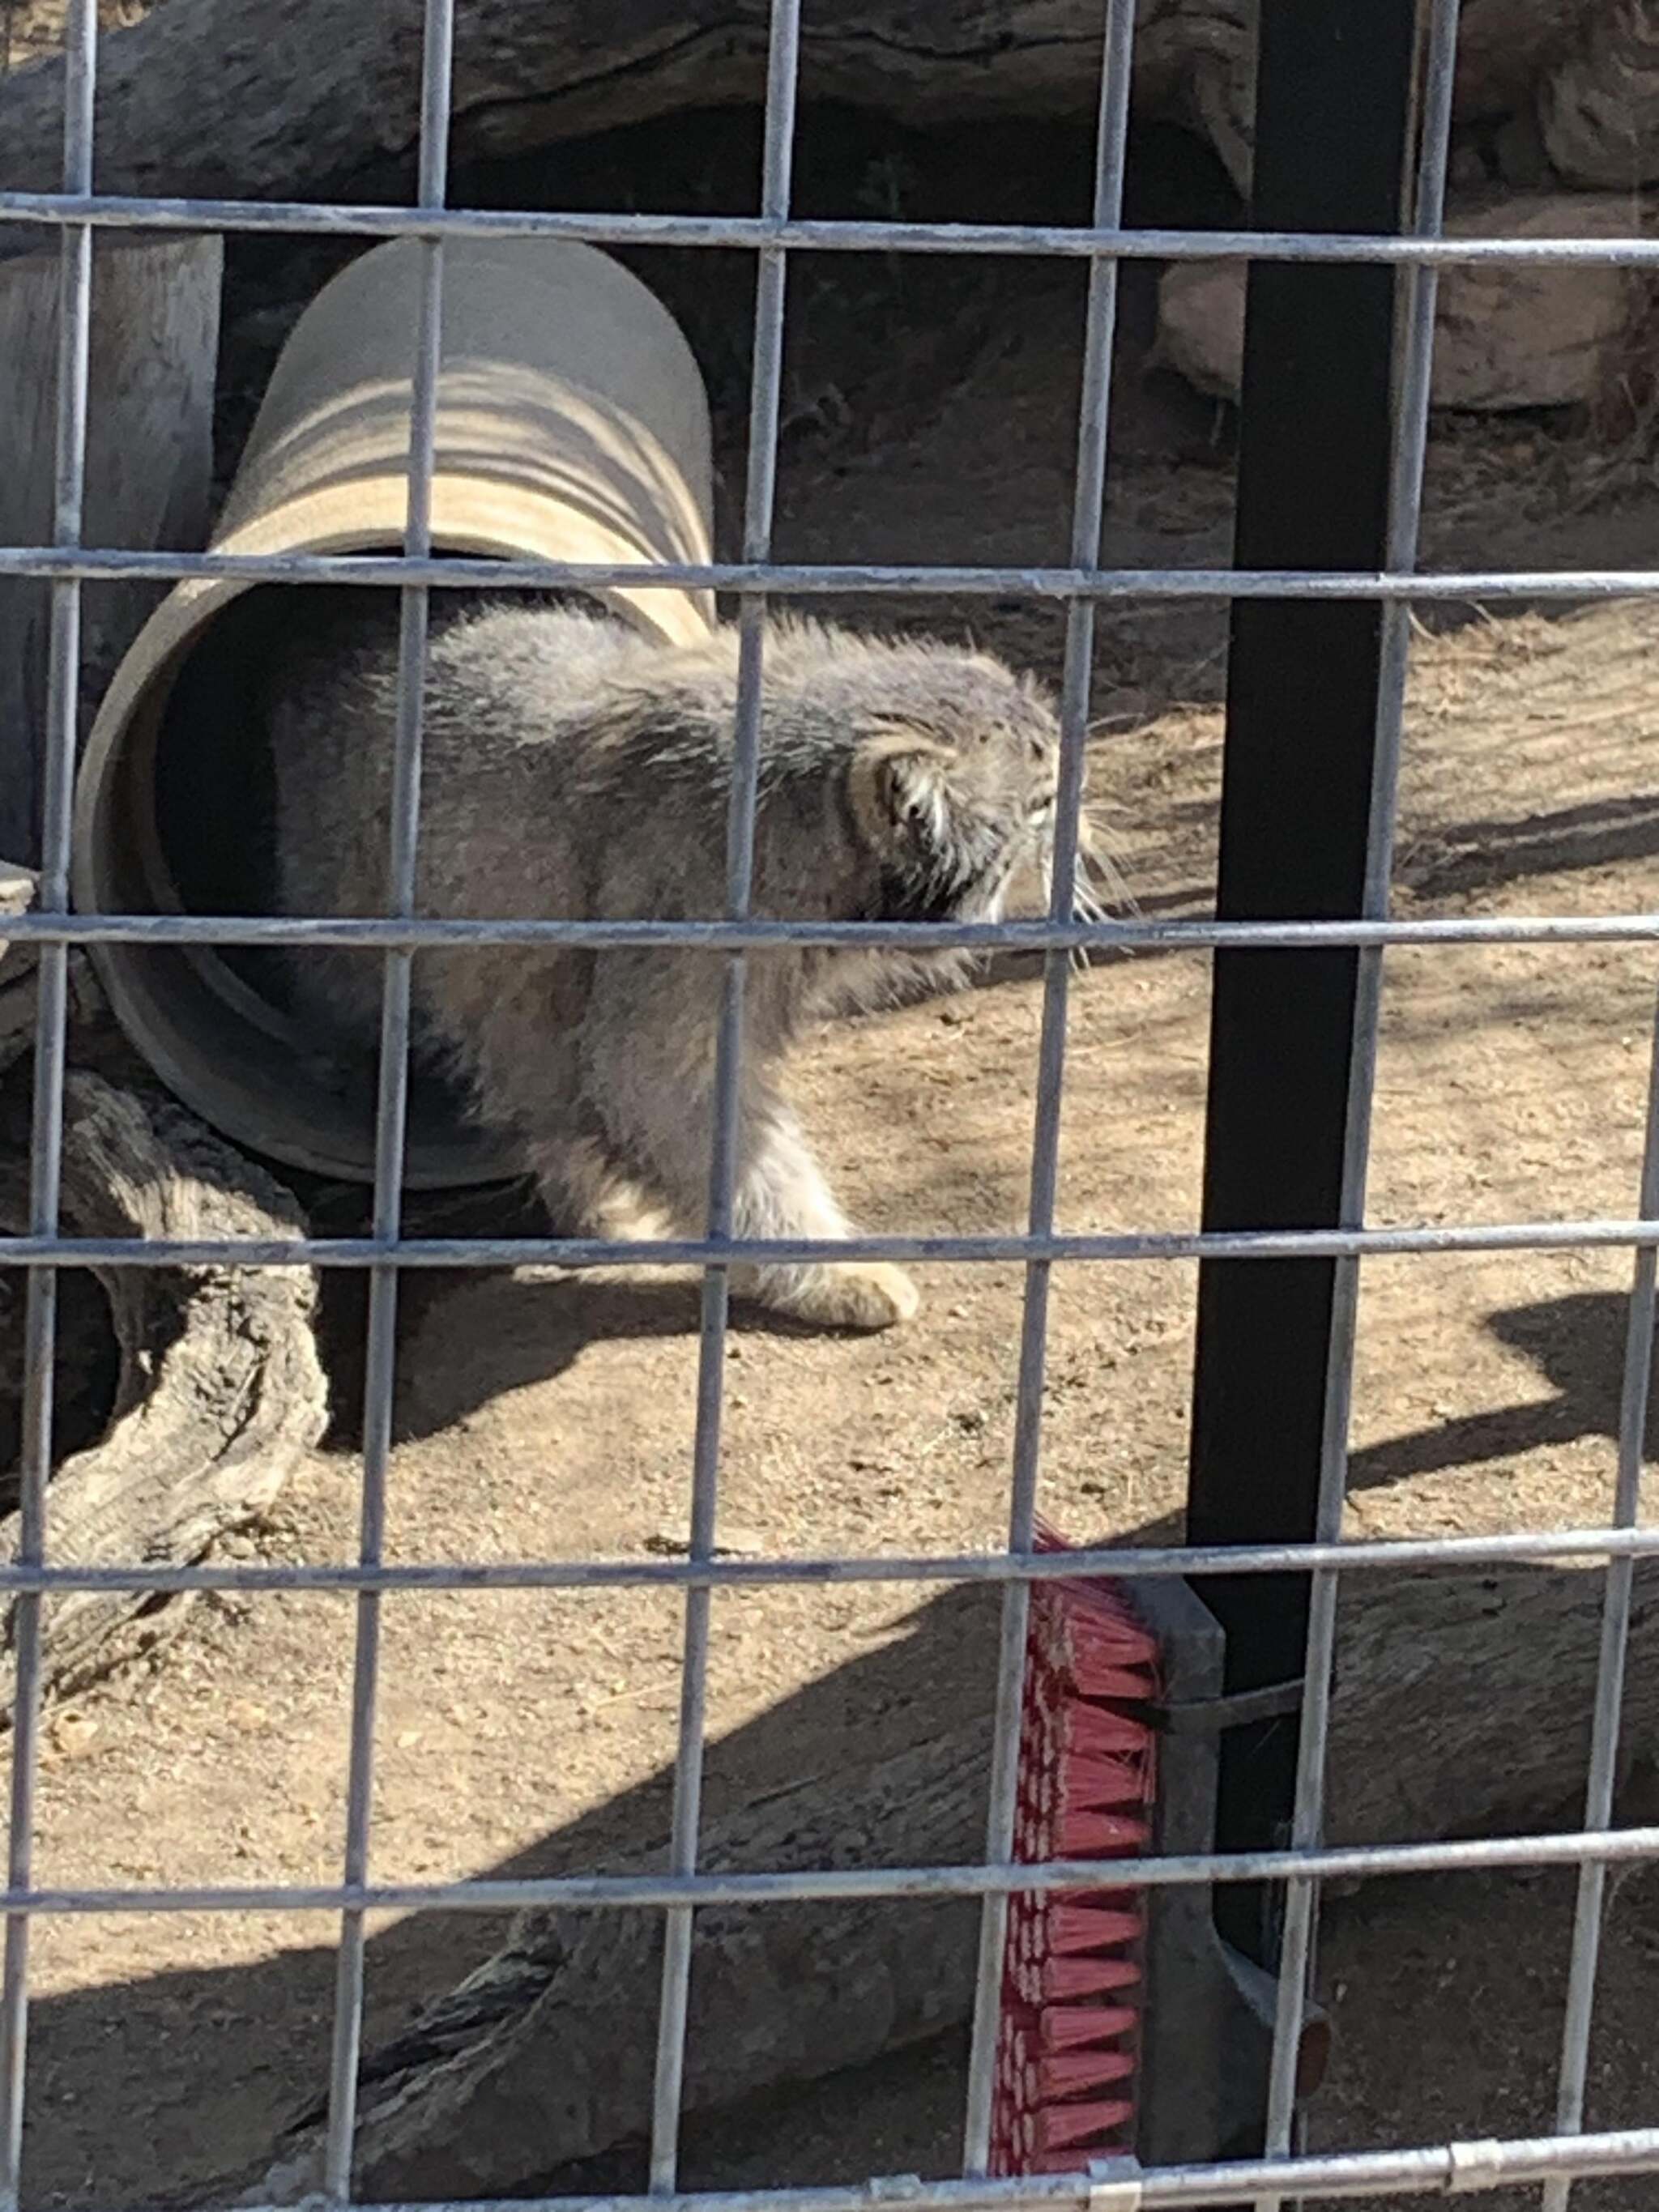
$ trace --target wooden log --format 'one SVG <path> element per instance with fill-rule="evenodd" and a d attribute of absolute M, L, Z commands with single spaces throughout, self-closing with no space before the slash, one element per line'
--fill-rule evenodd
<path fill-rule="evenodd" d="M 416 138 L 421 0 L 391 0 L 368 9 L 347 0 L 168 0 L 143 21 L 103 41 L 97 124 L 100 189 L 147 195 L 322 198 L 395 194 Z M 452 148 L 458 161 L 513 155 L 694 106 L 757 103 L 763 93 L 767 0 L 459 0 Z M 1086 118 L 1097 100 L 1100 26 L 1095 0 L 947 0 L 922 10 L 905 0 L 843 0 L 810 14 L 802 35 L 805 97 L 846 101 L 923 128 L 984 116 Z M 1569 181 L 1632 188 L 1659 134 L 1648 127 L 1659 83 L 1643 0 L 1465 0 L 1460 24 L 1456 119 L 1507 146 L 1520 130 L 1541 172 L 1545 149 Z M 1212 143 L 1242 192 L 1249 185 L 1256 0 L 1139 0 L 1134 65 L 1136 117 L 1181 123 Z M 47 62 L 0 82 L 0 187 L 54 189 L 61 147 L 62 66 Z M 1507 349 L 1498 366 L 1504 391 L 1556 392 L 1576 378 L 1584 352 L 1583 325 L 1538 323 L 1540 272 L 1501 268 L 1484 276 L 1513 337 L 1532 335 L 1536 361 Z M 1556 404 L 1548 397 L 1447 401 L 1482 406 Z M 24 849 L 0 801 L 0 845 Z"/>
<path fill-rule="evenodd" d="M 1577 1823 L 1586 1769 L 1605 1577 L 1595 1566 L 1546 1565 L 1454 1572 L 1353 1574 L 1345 1589 L 1331 1744 L 1328 1837 L 1336 1844 L 1389 1843 Z M 648 2108 L 660 1948 L 659 1914 L 523 1914 L 501 1949 L 365 2063 L 356 2186 L 371 2202 L 505 2195 L 543 2188 L 563 2166 L 639 2139 Z M 708 1907 L 697 1917 L 685 2103 L 692 2115 L 859 2063 L 965 2021 L 971 2002 L 977 1911 L 972 1903 Z M 705 1829 L 702 1864 L 709 1870 L 970 1863 L 981 1852 L 989 1714 L 956 1715 L 928 1743 L 860 1773 L 841 1768 L 739 1807 Z M 1659 1561 L 1639 1565 L 1626 1692 L 1625 1755 L 1636 1765 L 1659 1746 Z M 247 2203 L 291 2202 L 319 2185 L 324 2115 L 319 2107 L 289 2130 L 270 2169 L 249 2180 Z M 665 1863 L 659 1838 L 603 1869 L 651 1874 Z M 930 1652 L 918 1680 L 960 1680 Z M 917 1615 L 918 1650 L 926 1648 L 937 1605 Z"/>
<path fill-rule="evenodd" d="M 145 241 L 100 238 L 94 253 L 89 369 L 88 465 L 83 541 L 92 546 L 141 550 L 198 546 L 204 539 L 211 472 L 211 431 L 223 242 L 204 236 Z M 0 544 L 39 546 L 52 543 L 59 276 L 56 253 L 33 253 L 0 263 L 0 380 L 9 398 L 0 414 Z M 0 580 L 0 850 L 27 859 L 38 856 L 50 592 L 44 581 Z M 81 693 L 83 722 L 162 586 L 101 583 L 82 592 Z"/>
<path fill-rule="evenodd" d="M 54 1468 L 48 1497 L 48 1543 L 54 1561 L 76 1564 L 190 1563 L 263 1515 L 326 1423 L 326 1389 L 313 1333 L 317 1280 L 310 1269 L 100 1267 L 91 1271 L 104 1296 L 118 1367 L 112 1420 L 100 1439 Z M 276 1182 L 152 1087 L 141 1097 L 85 1070 L 70 1073 L 66 1090 L 60 1218 L 65 1235 L 92 1237 L 290 1238 L 305 1231 L 298 1203 Z M 111 1591 L 55 1595 L 43 1609 L 43 1686 L 48 1697 L 65 1694 L 167 1638 L 183 1619 L 184 1601 Z M 30 1063 L 37 966 L 31 948 L 0 939 L 0 1234 L 29 1229 Z M 81 955 L 70 955 L 70 1022 L 75 1056 L 120 1048 L 112 1022 Z M 11 866 L 0 867 L 0 921 L 25 906 L 32 878 Z M 15 1683 L 9 1628 L 0 1652 L 0 1724 L 9 1716 Z M 86 1356 L 95 1317 L 82 1297 L 70 1345 Z M 15 1559 L 21 1532 L 15 1512 L 0 1520 L 0 1560 Z M 6 1299 L 9 1349 L 21 1350 L 21 1296 Z M 63 1374 L 68 1346 L 60 1345 L 58 1396 L 80 1379 Z M 7 1364 L 0 1389 L 21 1388 Z"/>
<path fill-rule="evenodd" d="M 100 189 L 123 193 L 299 198 L 334 191 L 374 163 L 409 155 L 416 137 L 422 0 L 167 0 L 144 21 L 103 42 L 97 122 Z M 458 12 L 453 150 L 457 160 L 518 152 L 691 106 L 758 101 L 763 84 L 767 0 L 462 0 Z M 847 101 L 925 126 L 982 114 L 1088 116 L 1097 103 L 1101 33 L 1097 0 L 838 0 L 809 11 L 803 32 L 803 94 Z M 1140 0 L 1135 66 L 1138 114 L 1175 118 L 1206 131 L 1238 176 L 1248 146 L 1255 0 Z M 1460 48 L 1459 107 L 1475 116 L 1507 113 L 1580 30 L 1615 0 L 1466 0 Z M 61 161 L 62 69 L 52 63 L 22 71 L 0 88 L 0 186 L 54 190 Z"/>
<path fill-rule="evenodd" d="M 1649 309 L 1653 281 L 1634 270 L 1595 266 L 1489 266 L 1448 267 L 1439 286 L 1432 399 L 1438 407 L 1493 411 L 1567 405 L 1595 406 L 1617 389 L 1633 333 Z M 1157 356 L 1206 393 L 1236 401 L 1242 363 L 1246 270 L 1241 263 L 1174 264 L 1159 282 Z M 1447 228 L 1459 235 L 1611 236 L 1648 228 L 1625 195 L 1553 192 L 1481 197 L 1451 207 Z"/>

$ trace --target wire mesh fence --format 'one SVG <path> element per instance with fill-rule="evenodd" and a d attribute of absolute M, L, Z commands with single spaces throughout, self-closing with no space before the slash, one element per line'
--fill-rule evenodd
<path fill-rule="evenodd" d="M 1659 1072 L 1651 1083 L 1641 1184 L 1631 1218 L 1366 1227 L 1365 1190 L 1383 950 L 1405 945 L 1659 942 L 1655 915 L 1391 919 L 1391 844 L 1412 602 L 1595 598 L 1659 591 L 1659 571 L 1418 572 L 1437 273 L 1450 263 L 1659 264 L 1655 239 L 1449 238 L 1443 233 L 1458 0 L 1432 0 L 1413 228 L 1396 237 L 1131 229 L 1123 226 L 1133 0 L 1108 0 L 1091 221 L 1080 228 L 799 219 L 790 208 L 801 0 L 772 0 L 761 204 L 752 217 L 489 212 L 447 205 L 455 0 L 426 0 L 418 185 L 411 207 L 159 200 L 94 191 L 96 0 L 72 0 L 67 27 L 62 191 L 0 193 L 0 218 L 58 235 L 62 287 L 53 543 L 0 549 L 0 574 L 52 582 L 45 818 L 38 908 L 8 930 L 40 947 L 28 1236 L 0 1239 L 0 1265 L 27 1267 L 21 1546 L 0 1577 L 12 1597 L 17 1681 L 0 2010 L 0 2202 L 17 2203 L 23 2143 L 31 1925 L 38 1915 L 167 1911 L 338 1911 L 325 2189 L 349 2200 L 363 2019 L 365 1916 L 377 1907 L 487 1912 L 529 1905 L 659 1911 L 666 1917 L 649 2177 L 657 2200 L 749 2208 L 781 2192 L 680 2198 L 678 2154 L 695 1913 L 700 1905 L 808 1899 L 979 1897 L 983 1913 L 961 2180 L 789 2191 L 799 2212 L 842 2212 L 894 2198 L 920 2208 L 1175 2207 L 1459 2192 L 1530 2184 L 1559 2212 L 1576 2179 L 1659 2172 L 1659 2127 L 1582 2132 L 1607 1870 L 1659 1856 L 1659 1829 L 1613 1826 L 1613 1784 L 1634 1566 L 1659 1540 L 1637 1523 L 1659 1268 Z M 477 583 L 477 568 L 434 548 L 431 514 L 445 240 L 483 234 L 750 249 L 759 260 L 741 558 L 700 566 L 498 562 L 501 587 L 702 586 L 738 596 L 741 653 L 722 917 L 698 922 L 453 921 L 415 913 L 428 593 Z M 1282 1850 L 1117 1862 L 1124 1884 L 1280 1881 L 1289 1885 L 1265 2157 L 1224 2165 L 987 2180 L 1002 1942 L 1013 1892 L 1097 1887 L 1097 1863 L 1014 1864 L 1012 1828 L 1022 1668 L 1031 1585 L 1047 1576 L 1272 1574 L 1293 1567 L 1315 1577 L 1293 1832 Z M 81 591 L 89 580 L 215 576 L 398 588 L 402 611 L 387 915 L 373 920 L 72 915 L 69 888 Z M 424 240 L 403 557 L 174 555 L 82 548 L 93 235 L 98 229 L 309 232 Z M 750 914 L 768 605 L 849 592 L 1040 597 L 1066 606 L 1055 893 L 1046 918 L 985 925 L 774 922 Z M 1379 752 L 1363 914 L 1325 921 L 1076 921 L 1071 915 L 1097 611 L 1112 599 L 1376 599 L 1386 606 Z M 82 1568 L 52 1564 L 47 1544 L 57 1270 L 90 1264 L 361 1267 L 369 1279 L 360 1529 L 353 1563 Z M 1058 568 L 811 565 L 772 561 L 787 277 L 795 251 L 1081 258 L 1090 279 L 1068 560 Z M 372 1233 L 276 1243 L 76 1241 L 59 1234 L 69 951 L 110 942 L 375 946 L 385 957 Z M 153 1591 L 331 1589 L 356 1596 L 347 1839 L 337 1883 L 78 1890 L 37 1886 L 31 1854 L 40 1747 L 40 1607 L 48 1594 L 109 1587 Z M 412 960 L 420 947 L 486 944 L 694 946 L 724 963 L 707 1234 L 665 1243 L 403 1235 Z M 388 1563 L 385 1535 L 399 1276 L 408 1267 L 617 1265 L 703 1268 L 689 1555 L 683 1559 Z M 1404 270 L 1404 330 L 1386 564 L 1378 574 L 1100 567 L 1119 268 L 1136 258 L 1385 263 Z M 656 1586 L 685 1593 L 672 1850 L 661 1875 L 377 1884 L 369 1873 L 381 1598 L 390 1590 Z M 730 1269 L 743 1261 L 854 1257 L 1024 1264 L 1025 1279 L 1006 1550 L 989 1555 L 730 1559 L 714 1549 Z M 1040 951 L 1045 962 L 1029 1212 L 1024 1233 L 747 1242 L 732 1233 L 747 952 L 777 943 Z M 720 1589 L 885 1580 L 996 1583 L 1004 1608 L 983 1864 L 708 1875 L 697 1868 L 712 1599 Z M 1310 1231 L 1061 1233 L 1054 1211 L 1071 955 L 1080 948 L 1323 945 L 1360 951 L 1355 1085 L 1339 1226 Z M 1050 1279 L 1056 1265 L 1304 1256 L 1338 1262 L 1316 1543 L 1042 1553 L 1034 1537 Z M 1613 1511 L 1608 1526 L 1366 1543 L 1342 1540 L 1358 1266 L 1369 1255 L 1600 1247 L 1634 1253 Z M 1342 1575 L 1547 1557 L 1607 1561 L 1603 1624 L 1583 1827 L 1551 1835 L 1331 1850 L 1320 1840 L 1338 1589 Z M 1292 2154 L 1297 2054 L 1322 1882 L 1335 1876 L 1572 1865 L 1579 1882 L 1554 2133 L 1533 2140 L 1457 2142 L 1332 2157 Z"/>

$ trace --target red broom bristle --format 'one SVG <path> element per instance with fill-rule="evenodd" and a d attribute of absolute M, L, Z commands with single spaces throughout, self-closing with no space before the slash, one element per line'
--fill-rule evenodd
<path fill-rule="evenodd" d="M 1057 1953 L 1069 1953 L 1131 1943 L 1138 1939 L 1141 1929 L 1140 1914 L 1133 1908 L 1105 1909 L 1062 1898 L 1051 1905 L 1044 1918 L 1051 1949 Z"/>
<path fill-rule="evenodd" d="M 1039 2099 L 1048 2106 L 1132 2079 L 1137 2071 L 1137 2057 L 1133 2051 L 1104 2048 L 1043 2055 L 1036 2071 Z"/>
<path fill-rule="evenodd" d="M 1073 2147 L 1086 2154 L 1097 2137 L 1106 2131 L 1123 2127 L 1133 2118 L 1134 2106 L 1131 2100 L 1121 2099 L 1049 2104 L 1036 2114 L 1037 2145 L 1045 2151 Z"/>
<path fill-rule="evenodd" d="M 1094 2156 L 1132 2148 L 1143 1976 L 1145 1894 L 1119 1884 L 1081 1895 L 1023 1893 L 1010 1902 L 991 2166 L 998 2174 L 1076 2170 Z M 1157 1644 L 1114 1585 L 1061 1580 L 1034 1587 L 1029 1632 L 1015 1827 L 1017 1857 L 1029 1864 L 1060 1858 L 1090 1859 L 1140 1855 L 1149 1846 L 1156 1773 L 1156 1738 L 1148 1707 L 1160 1693 Z M 1039 1548 L 1064 1548 L 1048 1530 L 1041 1530 Z"/>
<path fill-rule="evenodd" d="M 1042 2008 L 1040 2032 L 1045 2045 L 1052 2051 L 1065 2051 L 1133 2032 L 1140 2017 L 1137 2006 L 1053 2005 Z"/>
<path fill-rule="evenodd" d="M 1062 1749 L 1084 1756 L 1142 1755 L 1145 1746 L 1145 1724 L 1139 1718 L 1108 1707 L 1077 1703 L 1066 1705 L 1055 1717 Z"/>
<path fill-rule="evenodd" d="M 1142 1977 L 1139 1963 L 1133 1959 L 1105 1960 L 1090 1957 L 1050 1958 L 1042 1964 L 1039 1984 L 1042 1999 L 1049 2002 L 1077 2002 L 1137 1984 Z"/>
<path fill-rule="evenodd" d="M 1064 1859 L 1097 1857 L 1114 1852 L 1138 1851 L 1144 1847 L 1149 1832 L 1145 1820 L 1093 1810 L 1085 1806 L 1069 1807 L 1057 1816 L 1054 1830 L 1054 1856 Z"/>
<path fill-rule="evenodd" d="M 1072 1802 L 1103 1807 L 1113 1805 L 1140 1805 L 1144 1800 L 1144 1759 L 1104 1758 L 1073 1751 L 1066 1754 L 1068 1795 Z"/>

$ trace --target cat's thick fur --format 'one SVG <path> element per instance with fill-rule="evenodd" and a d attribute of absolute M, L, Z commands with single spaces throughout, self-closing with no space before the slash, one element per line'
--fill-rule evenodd
<path fill-rule="evenodd" d="M 726 817 L 739 659 L 735 630 L 690 650 L 653 646 L 613 619 L 572 607 L 434 594 L 427 682 L 417 912 L 442 916 L 718 919 L 726 910 Z M 842 920 L 995 919 L 1022 865 L 1046 879 L 1056 781 L 1057 722 L 1040 690 L 987 655 L 924 642 L 882 642 L 817 626 L 780 623 L 767 637 L 751 911 L 759 917 Z M 625 1234 L 628 1206 L 644 1198 L 676 1232 L 700 1234 L 707 1218 L 714 1048 L 724 962 L 696 951 L 519 948 L 420 952 L 413 968 L 416 1046 L 460 1070 L 487 1124 L 517 1137 L 560 1218 L 586 1233 Z M 345 591 L 280 654 L 267 708 L 276 773 L 278 904 L 289 915 L 384 912 L 398 625 L 380 594 Z M 779 1087 L 781 1062 L 804 1023 L 840 1004 L 870 1003 L 918 972 L 960 972 L 960 958 L 788 948 L 756 950 L 748 964 L 732 1233 L 744 1238 L 844 1237 L 848 1225 Z M 735 1287 L 819 1325 L 878 1328 L 915 1312 L 916 1291 L 893 1266 L 763 1267 Z M 310 948 L 291 955 L 291 988 L 306 1021 L 363 1044 L 376 1034 L 380 961 Z"/>

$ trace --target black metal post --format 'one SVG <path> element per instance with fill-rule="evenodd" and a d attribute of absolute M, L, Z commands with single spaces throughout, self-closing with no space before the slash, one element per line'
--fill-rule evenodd
<path fill-rule="evenodd" d="M 1382 611 L 1376 603 L 1257 601 L 1235 605 L 1231 631 L 1217 909 L 1225 918 L 1348 917 L 1361 911 L 1378 697 Z M 1249 273 L 1234 556 L 1240 568 L 1374 570 L 1383 565 L 1395 345 L 1395 276 L 1388 267 L 1256 264 Z M 1207 1229 L 1325 1226 L 1337 1222 L 1350 1079 L 1358 956 L 1349 950 L 1218 951 L 1214 962 L 1203 1218 Z M 1200 1271 L 1188 1518 L 1190 1540 L 1207 1545 L 1310 1540 L 1314 1535 L 1333 1293 L 1332 1262 L 1208 1262 Z M 1401 227 L 1413 123 L 1418 0 L 1261 0 L 1254 193 L 1255 227 L 1296 232 L 1394 233 Z M 1230 1692 L 1291 1680 L 1303 1670 L 1308 1607 L 1306 1577 L 1207 1578 L 1202 1591 L 1224 1626 Z M 1243 1850 L 1282 1841 L 1291 1814 L 1297 1735 L 1296 1716 L 1236 1728 L 1224 1744 L 1218 1806 L 1218 1848 Z M 1276 1964 L 1277 1897 L 1260 1888 L 1218 1888 L 1217 1922 L 1225 1938 L 1262 1966 Z"/>

